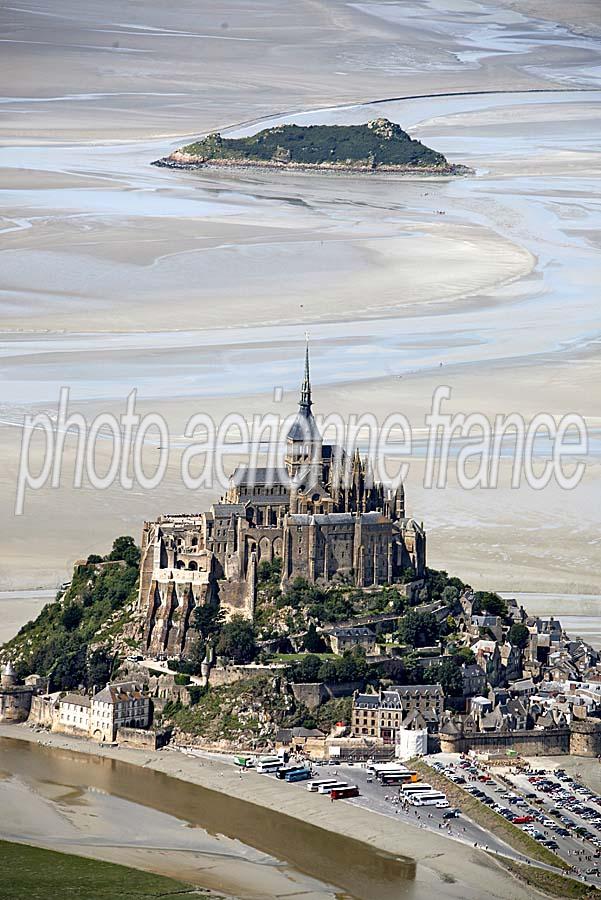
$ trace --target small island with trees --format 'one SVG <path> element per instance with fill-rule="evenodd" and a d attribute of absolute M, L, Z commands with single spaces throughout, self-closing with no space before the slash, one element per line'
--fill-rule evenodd
<path fill-rule="evenodd" d="M 198 141 L 179 148 L 167 157 L 154 161 L 154 165 L 182 169 L 192 169 L 200 167 L 239 167 L 362 172 L 413 173 L 439 175 L 467 174 L 471 171 L 466 166 L 450 164 L 444 156 L 412 138 L 398 125 L 384 118 L 379 118 L 362 125 L 323 125 L 301 126 L 294 124 L 281 125 L 263 130 L 251 136 L 239 138 L 226 138 L 218 133 L 213 133 Z"/>

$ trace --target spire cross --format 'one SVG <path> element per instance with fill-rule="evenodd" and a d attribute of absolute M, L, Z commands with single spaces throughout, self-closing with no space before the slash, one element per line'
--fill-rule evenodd
<path fill-rule="evenodd" d="M 301 408 L 309 413 L 312 405 L 310 377 L 309 356 L 308 331 L 305 334 L 306 339 L 305 366 L 304 379 L 301 390 L 300 403 Z"/>

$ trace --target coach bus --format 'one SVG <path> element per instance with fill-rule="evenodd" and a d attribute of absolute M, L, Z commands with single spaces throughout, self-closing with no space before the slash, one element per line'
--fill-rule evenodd
<path fill-rule="evenodd" d="M 335 782 L 332 784 L 323 784 L 318 787 L 317 791 L 321 794 L 328 794 L 335 790 L 341 789 L 345 788 L 349 786 L 347 782 Z"/>
<path fill-rule="evenodd" d="M 266 757 L 258 761 L 256 767 L 256 771 L 261 774 L 269 774 L 276 773 L 283 765 L 282 759 L 278 757 Z"/>
<path fill-rule="evenodd" d="M 287 774 L 298 771 L 304 771 L 307 767 L 304 765 L 293 765 L 289 766 L 282 766 L 276 773 L 276 779 L 284 780 Z"/>
<path fill-rule="evenodd" d="M 324 785 L 328 785 L 331 786 L 337 784 L 337 779 L 320 779 L 316 780 L 312 780 L 307 784 L 306 789 L 310 792 L 317 792 L 319 788 Z"/>
<path fill-rule="evenodd" d="M 359 796 L 359 788 L 355 785 L 349 785 L 343 788 L 338 787 L 331 790 L 330 795 L 333 799 L 342 799 Z"/>
<path fill-rule="evenodd" d="M 433 790 L 432 786 L 426 783 L 419 783 L 413 784 L 401 785 L 401 791 L 403 796 L 407 796 L 409 797 L 413 795 Z"/>
<path fill-rule="evenodd" d="M 449 807 L 449 804 L 447 798 L 443 793 L 435 791 L 431 791 L 416 795 L 411 798 L 411 804 L 415 806 L 435 806 L 439 808 Z"/>
<path fill-rule="evenodd" d="M 292 783 L 300 781 L 307 780 L 311 777 L 311 770 L 307 768 L 299 768 L 291 771 L 286 772 L 285 776 L 285 781 L 288 783 Z"/>
<path fill-rule="evenodd" d="M 380 773 L 377 776 L 378 781 L 383 785 L 399 785 L 415 783 L 419 782 L 419 777 L 416 772 L 408 772 L 391 771 Z"/>

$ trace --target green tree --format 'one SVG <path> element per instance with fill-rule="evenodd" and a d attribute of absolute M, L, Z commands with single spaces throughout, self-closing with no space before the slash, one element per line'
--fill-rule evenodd
<path fill-rule="evenodd" d="M 282 568 L 282 559 L 279 557 L 275 557 L 272 561 L 264 560 L 260 562 L 257 571 L 258 580 L 260 584 L 266 584 L 270 582 L 276 582 L 280 579 Z"/>
<path fill-rule="evenodd" d="M 463 681 L 462 674 L 460 669 L 452 658 L 445 658 L 439 663 L 426 668 L 424 674 L 425 683 L 432 684 L 440 683 L 446 696 L 451 697 L 458 697 L 462 695 L 463 691 Z"/>
<path fill-rule="evenodd" d="M 459 595 L 459 591 L 456 587 L 451 585 L 447 585 L 443 590 L 441 596 L 443 601 L 448 604 L 452 604 L 458 599 Z"/>
<path fill-rule="evenodd" d="M 187 661 L 191 668 L 191 674 L 200 674 L 201 670 L 201 667 L 206 655 L 206 644 L 201 635 L 199 634 L 192 642 L 187 655 Z"/>
<path fill-rule="evenodd" d="M 64 607 L 62 615 L 62 626 L 68 631 L 74 631 L 80 624 L 83 617 L 83 610 L 81 605 L 73 602 L 69 602 Z"/>
<path fill-rule="evenodd" d="M 311 623 L 303 640 L 303 649 L 310 653 L 320 653 L 325 652 L 327 648 L 323 639 L 317 632 L 316 627 L 313 623 Z"/>
<path fill-rule="evenodd" d="M 508 637 L 509 643 L 516 646 L 520 649 L 524 649 L 529 643 L 530 635 L 528 628 L 524 625 L 520 623 L 514 623 L 509 630 Z"/>
<path fill-rule="evenodd" d="M 476 660 L 475 656 L 471 648 L 467 647 L 463 647 L 456 651 L 453 657 L 457 664 L 458 665 L 464 664 L 469 665 L 473 665 Z"/>
<path fill-rule="evenodd" d="M 120 536 L 114 540 L 111 552 L 107 555 L 107 560 L 112 561 L 125 561 L 128 566 L 138 567 L 140 559 L 140 553 L 139 549 L 136 545 L 134 539 L 130 536 Z"/>
<path fill-rule="evenodd" d="M 222 627 L 217 644 L 217 654 L 232 660 L 237 664 L 245 664 L 251 662 L 255 655 L 256 649 L 254 630 L 252 623 L 241 615 L 234 615 L 227 624 Z"/>
<path fill-rule="evenodd" d="M 495 593 L 483 591 L 477 591 L 474 597 L 474 605 L 476 609 L 483 611 L 493 616 L 506 617 L 508 613 L 507 602 Z"/>
<path fill-rule="evenodd" d="M 87 669 L 86 684 L 89 689 L 95 686 L 102 687 L 110 681 L 112 665 L 112 659 L 104 648 L 99 648 L 91 653 L 87 661 Z"/>
<path fill-rule="evenodd" d="M 302 660 L 291 668 L 290 675 L 292 681 L 299 683 L 313 683 L 320 680 L 319 675 L 322 662 L 318 656 L 311 654 L 307 654 Z"/>
<path fill-rule="evenodd" d="M 205 642 L 214 637 L 221 631 L 225 618 L 223 610 L 221 609 L 220 602 L 218 597 L 214 597 L 207 602 L 194 608 L 193 621 L 193 626 L 198 632 L 203 641 Z"/>
<path fill-rule="evenodd" d="M 337 660 L 329 659 L 325 659 L 320 666 L 317 675 L 317 680 L 320 681 L 334 683 L 338 681 L 338 671 Z"/>
<path fill-rule="evenodd" d="M 399 635 L 401 640 L 405 643 L 413 647 L 418 647 L 429 646 L 433 644 L 439 639 L 440 633 L 439 626 L 435 615 L 430 612 L 423 612 L 416 609 L 410 609 L 400 621 Z"/>

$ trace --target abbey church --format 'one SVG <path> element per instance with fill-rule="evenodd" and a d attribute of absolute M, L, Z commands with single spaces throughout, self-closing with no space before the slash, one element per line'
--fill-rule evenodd
<path fill-rule="evenodd" d="M 228 616 L 237 613 L 253 618 L 256 598 L 258 562 L 282 558 L 282 587 L 299 577 L 318 584 L 344 583 L 363 588 L 392 585 L 410 570 L 416 578 L 423 577 L 426 563 L 426 537 L 422 526 L 405 515 L 404 488 L 392 493 L 371 478 L 367 462 L 356 452 L 349 460 L 338 447 L 324 443 L 313 415 L 308 347 L 298 412 L 287 435 L 284 467 L 239 469 L 233 473 L 226 495 L 202 514 L 165 515 L 143 526 L 139 604 L 144 620 L 145 645 L 149 653 L 185 654 L 193 608 L 217 597 Z"/>

